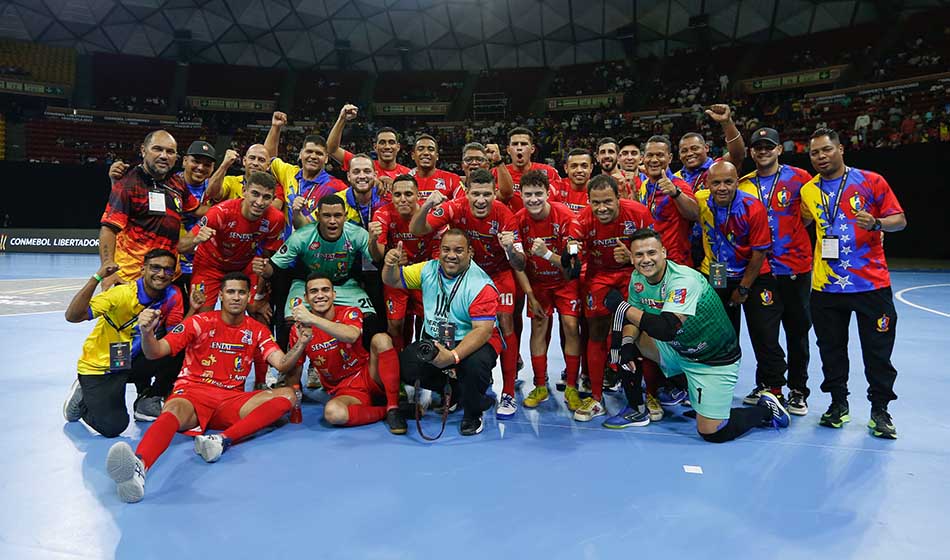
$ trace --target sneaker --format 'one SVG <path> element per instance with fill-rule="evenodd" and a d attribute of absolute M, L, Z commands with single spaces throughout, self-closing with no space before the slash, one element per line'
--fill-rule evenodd
<path fill-rule="evenodd" d="M 195 453 L 201 456 L 206 462 L 211 463 L 216 462 L 220 457 L 231 445 L 231 440 L 219 434 L 213 435 L 199 435 L 194 438 L 194 447 Z"/>
<path fill-rule="evenodd" d="M 868 423 L 868 428 L 870 429 L 873 436 L 886 439 L 897 439 L 897 432 L 890 415 L 885 408 L 872 407 L 870 419 Z"/>
<path fill-rule="evenodd" d="M 686 391 L 673 387 L 664 387 L 659 390 L 657 397 L 661 405 L 661 406 L 668 407 L 679 405 L 685 401 L 688 397 L 688 393 Z"/>
<path fill-rule="evenodd" d="M 460 426 L 460 432 L 462 436 L 471 436 L 479 434 L 483 431 L 484 424 L 481 416 L 477 417 L 463 417 Z"/>
<path fill-rule="evenodd" d="M 136 400 L 133 407 L 134 411 L 133 416 L 136 421 L 155 421 L 162 412 L 164 401 L 161 397 L 155 396 L 150 397 L 143 397 Z"/>
<path fill-rule="evenodd" d="M 617 392 L 621 390 L 621 384 L 620 375 L 618 371 L 609 367 L 605 368 L 603 386 L 603 390 L 609 392 Z"/>
<path fill-rule="evenodd" d="M 807 415 L 808 409 L 806 398 L 802 392 L 794 390 L 791 390 L 788 395 L 787 408 L 790 414 L 801 416 Z"/>
<path fill-rule="evenodd" d="M 549 396 L 549 392 L 547 386 L 536 386 L 529 394 L 528 396 L 523 399 L 523 406 L 527 408 L 535 408 L 540 404 L 548 400 Z"/>
<path fill-rule="evenodd" d="M 566 368 L 563 368 L 560 375 L 560 380 L 556 383 L 555 387 L 558 392 L 564 392 L 567 386 L 566 381 L 567 375 Z"/>
<path fill-rule="evenodd" d="M 579 375 L 578 389 L 580 393 L 591 394 L 591 387 L 590 378 L 587 376 Z"/>
<path fill-rule="evenodd" d="M 649 416 L 649 420 L 653 422 L 657 422 L 663 419 L 664 411 L 657 397 L 647 394 L 646 399 L 646 405 Z"/>
<path fill-rule="evenodd" d="M 750 393 L 743 398 L 743 403 L 747 405 L 755 405 L 759 402 L 759 398 L 762 392 L 767 391 L 766 387 L 761 385 L 757 385 Z"/>
<path fill-rule="evenodd" d="M 610 429 L 621 429 L 629 427 L 640 427 L 649 425 L 651 420 L 650 416 L 642 406 L 638 409 L 627 406 L 616 415 L 611 417 L 604 421 L 603 426 Z"/>
<path fill-rule="evenodd" d="M 582 422 L 586 422 L 591 421 L 594 417 L 603 416 L 607 413 L 604 406 L 600 401 L 593 399 L 593 397 L 586 397 L 582 402 L 580 407 L 574 411 L 574 420 Z"/>
<path fill-rule="evenodd" d="M 407 433 L 407 423 L 399 408 L 393 408 L 388 410 L 386 414 L 385 421 L 391 433 L 395 435 L 402 435 Z"/>
<path fill-rule="evenodd" d="M 827 410 L 822 416 L 818 425 L 834 428 L 841 428 L 845 423 L 850 421 L 848 401 L 841 401 L 839 402 L 833 401 Z"/>
<path fill-rule="evenodd" d="M 111 447 L 108 453 L 106 463 L 107 473 L 116 484 L 117 493 L 122 502 L 133 503 L 141 501 L 144 496 L 145 476 L 145 469 L 144 462 L 137 456 L 127 442 L 118 442 Z"/>
<path fill-rule="evenodd" d="M 321 388 L 322 386 L 319 375 L 315 366 L 311 364 L 308 368 L 307 372 L 306 389 L 316 390 Z"/>
<path fill-rule="evenodd" d="M 763 391 L 760 396 L 756 406 L 764 406 L 771 409 L 772 416 L 768 424 L 775 428 L 787 428 L 790 423 L 790 417 L 788 412 L 781 401 L 778 396 L 768 391 Z"/>
<path fill-rule="evenodd" d="M 580 408 L 582 404 L 582 400 L 580 397 L 578 389 L 573 387 L 566 387 L 564 394 L 566 405 L 569 411 L 573 412 Z"/>
<path fill-rule="evenodd" d="M 82 398 L 82 389 L 78 377 L 72 384 L 63 405 L 63 411 L 64 417 L 67 422 L 76 422 L 81 418 L 82 414 L 81 408 Z"/>
<path fill-rule="evenodd" d="M 496 409 L 496 417 L 499 419 L 508 419 L 513 417 L 517 411 L 517 405 L 513 396 L 508 394 L 503 393 L 500 401 Z"/>

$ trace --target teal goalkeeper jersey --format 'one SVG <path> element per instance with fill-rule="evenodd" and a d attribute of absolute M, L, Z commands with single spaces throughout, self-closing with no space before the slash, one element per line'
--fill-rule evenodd
<path fill-rule="evenodd" d="M 715 291 L 702 274 L 693 269 L 668 260 L 666 273 L 658 284 L 652 285 L 638 271 L 631 274 L 628 303 L 645 312 L 657 315 L 663 312 L 676 313 L 687 317 L 674 339 L 667 344 L 683 357 L 696 362 L 714 366 L 734 363 L 741 355 L 736 334 Z"/>
<path fill-rule="evenodd" d="M 373 262 L 369 251 L 367 231 L 351 223 L 345 223 L 342 235 L 335 241 L 328 241 L 320 235 L 317 223 L 312 223 L 294 231 L 281 248 L 271 258 L 272 263 L 279 268 L 286 269 L 293 266 L 294 262 L 298 260 L 312 272 L 321 272 L 330 278 L 336 286 L 348 280 L 357 255 L 362 254 L 364 262 Z"/>

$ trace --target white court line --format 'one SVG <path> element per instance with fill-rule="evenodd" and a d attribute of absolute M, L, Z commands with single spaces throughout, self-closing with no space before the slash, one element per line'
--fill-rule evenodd
<path fill-rule="evenodd" d="M 0 313 L 0 319 L 7 317 L 11 317 L 26 316 L 46 314 L 57 313 L 64 313 L 66 309 L 61 309 L 59 310 L 46 311 L 36 312 L 14 313 L 10 314 L 4 314 Z"/>
<path fill-rule="evenodd" d="M 944 317 L 950 318 L 950 314 L 913 303 L 907 300 L 903 296 L 903 294 L 914 290 L 938 287 L 948 287 L 950 284 L 933 284 L 931 285 L 925 285 L 906 288 L 900 291 L 895 295 L 896 299 L 909 306 L 925 311 Z"/>

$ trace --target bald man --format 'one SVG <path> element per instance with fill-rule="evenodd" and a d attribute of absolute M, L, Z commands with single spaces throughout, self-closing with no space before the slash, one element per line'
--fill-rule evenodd
<path fill-rule="evenodd" d="M 736 167 L 731 162 L 719 161 L 710 166 L 706 181 L 707 188 L 696 193 L 703 235 L 704 258 L 700 270 L 708 279 L 720 298 L 738 336 L 740 329 L 740 307 L 744 310 L 756 361 L 756 379 L 762 383 L 763 389 L 773 393 L 783 404 L 782 387 L 785 383 L 784 375 L 787 368 L 784 353 L 778 341 L 781 312 L 774 305 L 776 284 L 766 257 L 772 244 L 766 209 L 756 196 L 738 190 L 739 180 Z"/>
<path fill-rule="evenodd" d="M 267 151 L 263 144 L 253 144 L 247 150 L 242 160 L 244 175 L 226 175 L 229 169 L 239 157 L 239 153 L 232 149 L 227 150 L 221 165 L 208 181 L 208 188 L 205 200 L 209 205 L 226 200 L 241 198 L 247 177 L 254 172 L 262 172 L 269 173 L 269 165 L 270 159 Z M 285 203 L 285 193 L 282 185 L 278 182 L 274 199 L 271 204 L 278 210 L 283 210 Z"/>

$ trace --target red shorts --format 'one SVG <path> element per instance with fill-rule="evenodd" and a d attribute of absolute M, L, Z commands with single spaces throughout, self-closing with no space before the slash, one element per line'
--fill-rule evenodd
<path fill-rule="evenodd" d="M 206 299 L 205 306 L 215 307 L 220 290 L 222 277 L 232 271 L 224 271 L 208 266 L 200 266 L 195 265 L 191 279 L 191 289 L 202 289 Z M 255 295 L 258 282 L 258 278 L 252 271 L 252 265 L 249 263 L 241 272 L 245 273 L 251 279 L 251 297 Z"/>
<path fill-rule="evenodd" d="M 331 398 L 345 396 L 356 397 L 363 405 L 369 405 L 375 402 L 385 401 L 386 396 L 384 389 L 377 384 L 372 378 L 367 367 L 358 373 L 350 376 L 339 381 L 336 385 L 331 388 L 326 383 L 324 386 Z"/>
<path fill-rule="evenodd" d="M 421 290 L 417 289 L 410 290 L 399 288 L 395 288 L 384 284 L 384 297 L 386 305 L 386 312 L 388 320 L 404 319 L 407 314 L 419 317 L 424 316 L 422 294 Z"/>
<path fill-rule="evenodd" d="M 206 429 L 224 430 L 240 420 L 240 410 L 246 402 L 262 391 L 246 392 L 186 381 L 180 381 L 175 384 L 171 393 L 166 402 L 178 398 L 185 399 L 193 405 L 199 425 L 185 432 L 185 435 L 193 436 L 202 434 Z"/>
<path fill-rule="evenodd" d="M 491 275 L 491 279 L 497 290 L 499 295 L 499 305 L 496 313 L 503 313 L 514 314 L 515 289 L 516 284 L 512 270 L 506 270 Z"/>
<path fill-rule="evenodd" d="M 550 286 L 552 287 L 540 286 L 534 291 L 534 295 L 543 308 L 545 313 L 550 317 L 553 313 L 555 309 L 559 315 L 576 317 L 581 315 L 580 281 L 576 280 L 571 280 L 559 286 Z M 530 306 L 527 306 L 529 318 L 533 318 Z"/>
<path fill-rule="evenodd" d="M 617 289 L 624 297 L 628 297 L 628 290 L 631 277 L 632 269 L 627 270 L 601 271 L 595 273 L 584 283 L 583 290 L 586 297 L 586 311 L 585 316 L 591 318 L 609 315 L 610 311 L 604 306 L 604 299 L 610 290 Z"/>

